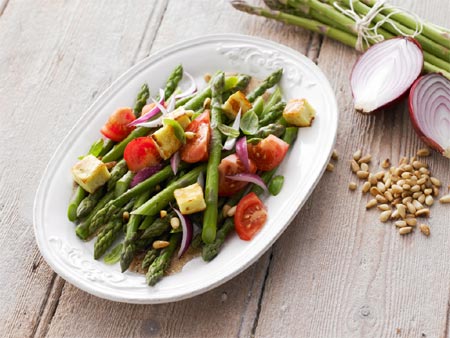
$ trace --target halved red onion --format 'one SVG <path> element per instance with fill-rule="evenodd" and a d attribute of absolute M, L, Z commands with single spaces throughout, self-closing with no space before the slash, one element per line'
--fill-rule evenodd
<path fill-rule="evenodd" d="M 195 81 L 192 75 L 187 72 L 184 72 L 184 76 L 185 74 L 188 78 L 190 82 L 190 87 L 183 92 L 175 96 L 176 99 L 181 99 L 186 97 L 194 93 L 197 89 Z"/>
<path fill-rule="evenodd" d="M 255 174 L 247 173 L 241 173 L 239 174 L 226 176 L 226 178 L 232 179 L 233 180 L 247 182 L 255 184 L 262 188 L 265 192 L 268 192 L 267 186 L 261 178 L 261 177 Z"/>
<path fill-rule="evenodd" d="M 236 142 L 236 138 L 229 136 L 226 141 L 223 147 L 224 150 L 231 150 L 234 146 Z M 232 128 L 238 131 L 239 131 L 240 126 L 241 114 L 241 109 L 240 109 L 232 125 Z"/>
<path fill-rule="evenodd" d="M 135 176 L 133 178 L 130 184 L 130 188 L 131 188 L 142 182 L 161 170 L 162 169 L 162 165 L 154 165 L 156 166 L 152 166 L 144 168 L 137 172 Z"/>
<path fill-rule="evenodd" d="M 236 142 L 236 153 L 239 159 L 244 165 L 248 173 L 250 170 L 250 166 L 248 154 L 246 137 L 244 136 Z"/>
<path fill-rule="evenodd" d="M 424 142 L 450 159 L 450 80 L 440 74 L 432 73 L 423 76 L 416 80 L 411 89 L 409 99 L 409 108 L 411 121 L 416 131 Z"/>
<path fill-rule="evenodd" d="M 383 108 L 403 97 L 411 86 L 421 73 L 423 66 L 423 54 L 421 46 L 416 40 L 406 37 L 396 37 L 376 44 L 371 47 L 358 59 L 353 68 L 351 76 L 351 85 L 354 101 L 355 109 L 363 113 L 370 113 Z"/>
<path fill-rule="evenodd" d="M 136 119 L 129 124 L 129 126 L 146 126 L 142 124 L 148 121 L 148 120 L 158 114 L 161 110 L 160 108 L 163 107 L 163 109 L 165 109 L 163 105 L 165 104 L 164 97 L 164 91 L 160 89 L 160 98 L 159 102 L 158 102 L 152 98 L 152 101 L 156 104 L 154 108 L 152 109 L 147 113 Z"/>
<path fill-rule="evenodd" d="M 178 209 L 174 208 L 173 209 L 179 218 L 182 228 L 182 239 L 179 251 L 178 252 L 178 258 L 180 258 L 187 250 L 192 240 L 193 234 L 193 227 L 191 222 L 188 216 L 183 215 Z"/>
<path fill-rule="evenodd" d="M 170 159 L 170 162 L 171 168 L 175 176 L 177 173 L 180 162 L 180 155 L 178 151 L 175 154 L 174 153 Z"/>

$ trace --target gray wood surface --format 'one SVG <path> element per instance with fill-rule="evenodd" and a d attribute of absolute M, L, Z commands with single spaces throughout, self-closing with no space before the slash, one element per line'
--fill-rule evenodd
<path fill-rule="evenodd" d="M 366 196 L 347 190 L 348 181 L 354 180 L 348 166 L 348 158 L 360 146 L 379 160 L 388 157 L 395 163 L 404 155 L 412 155 L 423 145 L 412 129 L 405 104 L 369 118 L 353 112 L 347 76 L 358 54 L 349 48 L 299 29 L 237 12 L 225 1 L 202 0 L 184 1 L 177 0 L 155 1 L 133 0 L 96 1 L 2 0 L 0 4 L 0 138 L 2 146 L 0 184 L 0 337 L 250 337 L 448 337 L 449 328 L 450 264 L 450 208 L 438 204 L 433 207 L 429 224 L 433 233 L 428 239 L 418 233 L 401 238 L 392 226 L 379 223 L 377 211 L 365 212 Z M 200 296 L 176 303 L 151 306 L 119 304 L 96 298 L 67 283 L 53 272 L 43 260 L 35 244 L 32 226 L 33 197 L 43 171 L 54 149 L 81 114 L 110 83 L 131 66 L 153 52 L 190 37 L 222 32 L 232 32 L 259 36 L 287 45 L 312 58 L 328 76 L 337 96 L 341 113 L 337 143 L 340 158 L 333 173 L 326 173 L 305 206 L 285 233 L 257 263 L 229 282 Z M 402 2 L 424 18 L 448 27 L 450 7 L 448 0 Z M 428 160 L 437 177 L 450 184 L 449 161 L 434 153 Z"/>

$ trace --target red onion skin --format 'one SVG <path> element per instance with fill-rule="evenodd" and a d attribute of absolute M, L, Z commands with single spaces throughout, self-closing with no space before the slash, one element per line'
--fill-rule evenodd
<path fill-rule="evenodd" d="M 418 85 L 423 78 L 432 74 L 436 74 L 435 72 L 430 74 L 424 75 L 420 77 L 415 81 L 410 90 L 409 101 L 408 99 L 409 113 L 410 117 L 413 127 L 421 140 L 434 149 L 443 155 L 449 158 L 450 157 L 445 155 L 445 151 L 442 146 L 438 144 L 432 139 L 425 135 L 422 131 L 420 127 L 414 111 L 413 104 L 413 98 L 415 94 L 415 90 Z M 437 73 L 441 75 L 443 74 Z"/>
<path fill-rule="evenodd" d="M 389 108 L 398 103 L 402 101 L 408 94 L 411 87 L 409 87 L 399 96 L 395 99 L 381 106 L 370 112 L 363 112 L 359 110 L 356 111 L 364 115 L 372 115 L 377 113 L 382 110 Z M 417 47 L 423 52 L 422 46 L 420 44 L 416 39 L 409 37 L 391 37 L 393 38 L 383 40 L 382 42 L 393 39 L 406 39 L 416 44 Z M 375 46 L 376 45 L 373 45 L 367 49 L 363 54 L 359 56 L 357 60 L 354 64 L 350 75 L 350 81 L 351 79 L 356 66 L 359 62 L 359 60 L 363 57 L 364 53 L 368 52 L 369 50 Z M 422 67 L 421 71 L 418 76 L 418 78 L 423 71 L 423 61 L 422 63 Z M 354 99 L 354 94 L 352 90 L 352 96 Z M 418 80 L 416 78 L 416 80 L 414 82 Z"/>

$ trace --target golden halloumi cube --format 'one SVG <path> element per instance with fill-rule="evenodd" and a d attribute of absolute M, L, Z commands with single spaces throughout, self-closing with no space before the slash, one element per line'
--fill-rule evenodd
<path fill-rule="evenodd" d="M 283 112 L 283 117 L 289 124 L 294 125 L 300 127 L 307 127 L 311 126 L 313 120 L 314 120 L 316 112 L 314 108 L 310 105 L 306 99 L 291 99 L 287 104 Z"/>
<path fill-rule="evenodd" d="M 204 199 L 203 190 L 201 186 L 197 183 L 191 185 L 184 188 L 176 189 L 174 192 L 174 196 L 176 200 L 182 214 L 186 215 L 202 211 L 206 209 L 206 204 Z"/>
<path fill-rule="evenodd" d="M 182 127 L 184 129 L 191 123 L 190 117 L 195 113 L 191 110 L 186 110 L 182 107 L 179 107 L 179 108 L 175 110 L 167 115 L 164 116 L 164 118 L 171 118 L 178 122 Z"/>
<path fill-rule="evenodd" d="M 176 152 L 182 147 L 182 143 L 176 136 L 172 126 L 168 125 L 165 125 L 159 129 L 151 135 L 151 136 L 154 141 L 158 151 L 160 155 L 164 160 L 168 159 Z"/>
<path fill-rule="evenodd" d="M 239 111 L 240 110 L 241 110 L 241 114 L 245 114 L 246 112 L 252 108 L 252 104 L 248 101 L 245 95 L 245 94 L 240 91 L 237 91 L 237 92 L 231 95 L 223 105 L 222 108 L 227 117 L 231 119 L 232 120 L 234 120 Z"/>
<path fill-rule="evenodd" d="M 88 155 L 78 162 L 72 167 L 72 175 L 76 183 L 77 183 L 85 190 L 90 193 L 95 192 L 98 188 L 102 186 L 108 181 L 111 176 L 105 164 L 94 156 L 92 155 Z"/>

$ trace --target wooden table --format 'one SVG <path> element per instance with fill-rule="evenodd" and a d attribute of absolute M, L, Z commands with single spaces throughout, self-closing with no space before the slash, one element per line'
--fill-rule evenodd
<path fill-rule="evenodd" d="M 348 190 L 348 183 L 353 180 L 348 161 L 352 153 L 360 147 L 374 156 L 376 165 L 387 156 L 396 164 L 402 155 L 412 155 L 423 145 L 412 129 L 405 104 L 401 104 L 391 110 L 369 117 L 353 113 L 348 78 L 357 53 L 343 45 L 296 28 L 234 11 L 226 1 L 200 0 L 182 1 L 172 0 L 96 1 L 0 0 L 0 139 L 2 144 L 0 182 L 0 336 L 99 337 L 155 336 L 165 337 L 445 337 L 449 334 L 450 260 L 450 208 L 436 203 L 429 221 L 432 233 L 428 239 L 417 231 L 412 235 L 400 237 L 392 225 L 380 224 L 377 211 L 365 212 L 366 195 Z M 82 113 L 109 84 L 128 68 L 148 55 L 173 43 L 202 34 L 232 32 L 264 37 L 289 46 L 313 59 L 328 76 L 337 96 L 341 114 L 336 148 L 341 155 L 334 172 L 325 174 L 307 203 L 285 233 L 259 261 L 231 281 L 200 296 L 176 303 L 152 306 L 126 305 L 96 298 L 67 283 L 50 269 L 38 251 L 32 230 L 32 210 L 34 194 L 44 169 L 53 151 Z M 438 24 L 448 25 L 450 6 L 449 0 L 430 0 L 407 3 L 413 11 Z M 449 161 L 434 153 L 428 160 L 434 172 L 446 185 L 450 183 Z"/>

